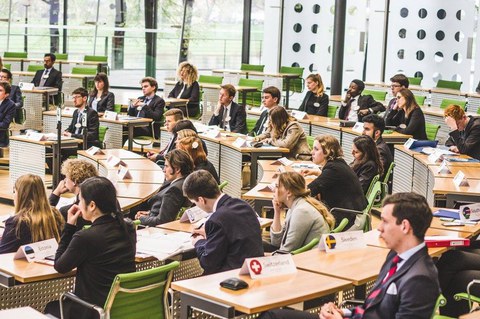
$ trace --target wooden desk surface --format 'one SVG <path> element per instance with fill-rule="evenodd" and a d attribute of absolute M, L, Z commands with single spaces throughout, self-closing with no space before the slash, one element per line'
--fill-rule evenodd
<path fill-rule="evenodd" d="M 477 310 L 476 312 L 471 313 L 460 316 L 459 319 L 478 319 L 480 318 L 480 314 Z"/>
<path fill-rule="evenodd" d="M 432 166 L 439 166 L 441 165 L 441 161 L 434 162 L 429 159 L 428 155 L 412 151 L 409 150 L 411 155 L 425 165 Z M 451 167 L 461 167 L 459 168 L 467 167 L 480 168 L 480 162 L 455 162 L 451 161 L 453 162 L 448 162 L 448 166 Z M 455 158 L 464 159 L 468 159 L 472 157 L 463 154 L 459 154 L 459 155 L 452 157 Z"/>
<path fill-rule="evenodd" d="M 12 140 L 26 142 L 34 144 L 37 144 L 45 146 L 51 146 L 58 143 L 57 142 L 56 140 L 36 141 L 28 138 L 24 135 L 18 135 L 16 136 L 12 136 L 8 139 Z M 66 145 L 67 144 L 69 145 L 82 143 L 82 140 L 73 138 L 68 138 L 66 139 L 62 139 L 62 145 Z"/>
<path fill-rule="evenodd" d="M 15 253 L 9 253 L 7 254 L 0 254 L 0 271 L 4 272 L 13 276 L 18 281 L 22 283 L 27 283 L 58 278 L 73 276 L 76 271 L 72 271 L 66 274 L 61 274 L 56 271 L 52 266 L 38 263 L 34 262 L 30 263 L 25 259 L 21 259 L 13 260 Z"/>
<path fill-rule="evenodd" d="M 338 278 L 351 281 L 356 286 L 364 284 L 372 280 L 376 279 L 381 268 L 389 251 L 388 249 L 370 246 L 364 248 L 347 251 L 340 251 L 329 253 L 315 249 L 293 256 L 296 266 L 300 269 Z"/>
<path fill-rule="evenodd" d="M 480 195 L 480 180 L 476 179 L 472 179 L 468 180 L 470 186 L 455 186 L 453 182 L 453 178 L 435 178 L 433 190 L 433 194 L 451 194 Z"/>
<path fill-rule="evenodd" d="M 3 310 L 0 311 L 0 317 L 3 319 L 42 319 L 47 318 L 45 319 L 52 318 L 45 315 L 30 307 L 21 307 L 19 308 L 15 308 L 11 309 Z"/>
<path fill-rule="evenodd" d="M 229 271 L 220 273 L 181 281 L 172 282 L 172 288 L 175 290 L 189 293 L 235 307 L 235 309 L 244 313 L 249 314 L 256 313 L 316 298 L 349 288 L 352 284 L 348 281 L 300 270 L 294 274 L 271 278 L 261 279 L 253 279 L 245 275 L 239 276 L 239 269 Z M 237 277 L 247 282 L 250 288 L 236 291 L 230 290 L 220 287 L 219 283 L 224 280 L 233 277 Z"/>
<path fill-rule="evenodd" d="M 470 180 L 471 179 L 480 179 L 480 164 L 478 167 L 470 166 L 449 166 L 449 171 L 450 169 L 451 173 L 439 173 L 440 165 L 435 166 L 431 165 L 429 167 L 430 172 L 432 173 L 435 178 L 448 178 L 453 179 L 458 172 L 461 171 L 464 173 L 466 178 Z"/>
<path fill-rule="evenodd" d="M 125 164 L 129 170 L 133 170 L 154 171 L 162 171 L 162 169 L 155 163 L 145 158 L 143 159 L 145 160 L 132 159 L 128 159 L 122 160 Z M 99 164 L 105 167 L 111 169 L 109 168 L 114 169 L 114 168 L 107 165 L 107 160 L 99 160 Z"/>
<path fill-rule="evenodd" d="M 162 224 L 157 226 L 159 228 L 171 230 L 176 231 L 180 231 L 187 232 L 191 233 L 195 227 L 195 224 L 192 224 L 188 222 L 183 223 L 178 220 Z M 260 226 L 261 228 L 265 228 L 270 226 L 272 224 L 273 220 L 268 218 L 259 218 Z"/>
<path fill-rule="evenodd" d="M 102 149 L 101 151 L 105 154 L 99 154 L 91 155 L 87 153 L 88 152 L 82 150 L 77 153 L 81 155 L 91 159 L 95 161 L 105 160 L 110 156 L 114 156 L 119 158 L 122 160 L 132 159 L 136 159 L 145 160 L 146 158 L 140 155 L 130 151 L 122 149 Z"/>
<path fill-rule="evenodd" d="M 121 197 L 137 199 L 143 199 L 145 200 L 151 197 L 159 191 L 161 184 L 136 183 L 117 182 L 114 184 L 117 191 L 117 197 Z"/>
<path fill-rule="evenodd" d="M 117 169 L 109 169 L 107 177 L 112 183 L 121 182 L 125 183 L 158 184 L 160 187 L 164 183 L 165 175 L 163 171 L 159 170 L 154 171 L 136 170 L 129 170 L 130 176 L 131 174 L 131 179 L 126 179 L 120 180 L 117 173 Z"/>
<path fill-rule="evenodd" d="M 278 171 L 279 167 L 283 166 L 275 160 L 267 159 L 269 160 L 259 160 L 257 161 L 258 165 L 262 167 L 263 171 Z M 292 162 L 295 162 L 293 163 L 299 165 L 303 164 L 310 165 L 314 163 L 311 161 L 299 161 L 297 160 Z"/>
<path fill-rule="evenodd" d="M 477 235 L 480 234 L 480 222 L 475 225 L 453 226 L 444 226 L 441 224 L 446 222 L 442 221 L 441 221 L 439 217 L 433 217 L 430 227 L 431 228 L 440 229 L 465 233 L 469 233 L 469 237 L 472 237 Z M 434 213 L 437 209 L 431 209 Z"/>
<path fill-rule="evenodd" d="M 273 196 L 273 190 L 263 191 L 259 191 L 259 189 L 261 189 L 269 185 L 271 183 L 258 183 L 255 187 L 251 189 L 247 192 L 242 195 L 242 199 L 247 200 L 272 200 Z"/>
<path fill-rule="evenodd" d="M 240 152 L 245 153 L 280 153 L 278 152 L 285 153 L 289 153 L 290 151 L 289 149 L 272 146 L 264 146 L 256 148 L 254 147 L 242 147 L 240 148 L 233 145 L 234 139 L 231 140 L 221 140 L 220 144 L 234 149 Z"/>
<path fill-rule="evenodd" d="M 138 205 L 143 202 L 143 199 L 131 198 L 121 197 L 117 197 L 117 199 L 119 203 L 122 210 L 122 211 L 126 211 Z"/>

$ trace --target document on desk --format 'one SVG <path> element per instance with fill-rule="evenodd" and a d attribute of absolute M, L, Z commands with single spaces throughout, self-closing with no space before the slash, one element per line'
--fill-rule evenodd
<path fill-rule="evenodd" d="M 183 252 L 190 250 L 194 248 L 191 242 L 191 234 L 184 232 L 169 233 L 171 234 L 160 235 L 156 233 L 151 236 L 144 236 L 138 237 L 137 244 L 137 252 L 140 253 L 150 255 L 160 260 L 164 260 L 168 258 Z"/>

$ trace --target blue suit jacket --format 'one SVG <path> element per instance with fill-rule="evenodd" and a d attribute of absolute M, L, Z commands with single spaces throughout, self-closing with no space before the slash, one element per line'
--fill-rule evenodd
<path fill-rule="evenodd" d="M 204 274 L 211 274 L 241 267 L 246 257 L 247 258 L 263 256 L 264 254 L 262 243 L 261 230 L 257 216 L 249 204 L 244 201 L 224 194 L 217 204 L 217 209 L 210 217 L 205 224 L 206 239 L 197 241 L 195 245 L 196 252 L 201 265 L 204 270 Z"/>
<path fill-rule="evenodd" d="M 0 128 L 8 128 L 13 119 L 15 115 L 15 111 L 16 107 L 14 102 L 8 98 L 7 99 L 6 97 L 0 105 Z"/>

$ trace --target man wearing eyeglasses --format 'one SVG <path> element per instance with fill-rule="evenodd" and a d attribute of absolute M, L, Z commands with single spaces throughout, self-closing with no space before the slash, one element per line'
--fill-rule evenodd
<path fill-rule="evenodd" d="M 17 85 L 12 85 L 12 73 L 7 69 L 2 69 L 0 72 L 0 82 L 8 82 L 11 86 L 11 91 L 9 97 L 15 104 L 16 108 L 18 109 L 23 107 L 23 102 L 22 93 L 20 89 Z"/>
<path fill-rule="evenodd" d="M 387 117 L 390 111 L 395 110 L 398 108 L 397 100 L 396 97 L 398 92 L 403 88 L 408 88 L 409 86 L 409 81 L 407 77 L 405 75 L 401 74 L 397 74 L 390 78 L 391 84 L 391 93 L 393 97 L 390 101 L 386 110 L 384 114 L 384 120 L 386 121 L 386 125 L 389 126 L 394 126 L 390 123 L 387 123 Z"/>

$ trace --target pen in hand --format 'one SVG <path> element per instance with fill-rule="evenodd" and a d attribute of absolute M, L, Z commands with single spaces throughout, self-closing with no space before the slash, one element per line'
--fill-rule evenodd
<path fill-rule="evenodd" d="M 205 223 L 201 223 L 198 227 L 194 228 L 197 229 L 197 230 L 202 228 L 204 224 Z"/>
<path fill-rule="evenodd" d="M 205 223 L 201 223 L 198 227 L 194 228 L 194 230 L 198 230 L 202 228 L 204 224 Z M 191 237 L 195 237 L 202 234 L 197 233 L 193 233 L 192 232 Z"/>

